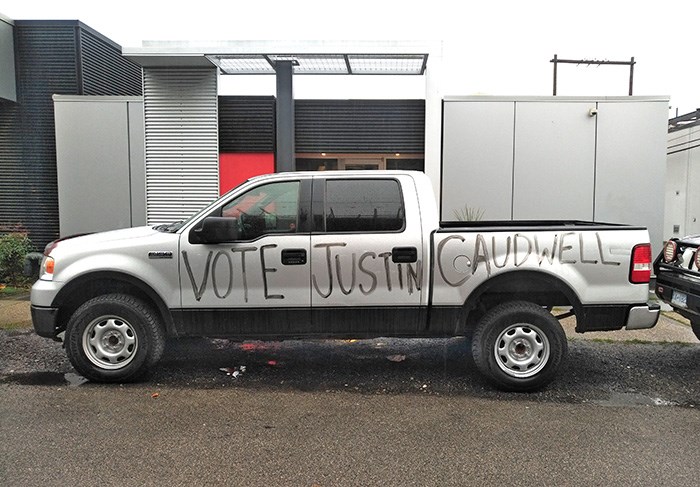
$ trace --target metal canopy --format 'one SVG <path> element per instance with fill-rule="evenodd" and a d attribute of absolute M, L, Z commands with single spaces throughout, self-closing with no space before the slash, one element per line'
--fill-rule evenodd
<path fill-rule="evenodd" d="M 275 74 L 275 63 L 282 61 L 292 61 L 294 74 L 355 75 L 421 75 L 425 72 L 428 54 L 221 54 L 205 56 L 208 60 L 218 67 L 223 74 L 232 75 Z"/>

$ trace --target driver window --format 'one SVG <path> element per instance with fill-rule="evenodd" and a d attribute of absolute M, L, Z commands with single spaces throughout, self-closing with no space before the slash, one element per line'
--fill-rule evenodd
<path fill-rule="evenodd" d="M 250 240 L 268 233 L 296 233 L 298 223 L 299 181 L 264 184 L 254 188 L 239 196 L 224 206 L 221 213 L 222 217 L 238 218 L 241 240 Z"/>

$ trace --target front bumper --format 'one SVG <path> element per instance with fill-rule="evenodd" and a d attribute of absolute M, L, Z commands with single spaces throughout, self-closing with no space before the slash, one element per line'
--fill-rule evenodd
<path fill-rule="evenodd" d="M 38 280 L 33 285 L 31 291 L 31 313 L 33 325 L 36 332 L 39 336 L 53 338 L 60 332 L 58 320 L 59 309 L 55 305 L 54 300 L 62 284 L 54 281 Z"/>
<path fill-rule="evenodd" d="M 695 278 L 678 273 L 678 274 L 666 271 L 657 275 L 655 290 L 656 295 L 662 300 L 674 308 L 674 310 L 687 317 L 700 315 L 700 282 Z M 673 302 L 674 293 L 681 293 L 685 295 L 685 305 L 679 305 L 677 301 Z"/>
<path fill-rule="evenodd" d="M 55 308 L 40 307 L 31 305 L 31 314 L 33 326 L 38 336 L 50 338 L 55 338 L 59 331 L 57 321 L 59 309 Z"/>

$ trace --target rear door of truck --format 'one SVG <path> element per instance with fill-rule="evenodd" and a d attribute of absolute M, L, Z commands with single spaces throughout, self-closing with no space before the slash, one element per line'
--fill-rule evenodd
<path fill-rule="evenodd" d="M 362 337 L 381 335 L 414 335 L 425 320 L 424 309 L 420 307 L 422 293 L 428 290 L 421 289 L 425 270 L 418 199 L 413 179 L 407 175 L 376 175 L 369 172 L 345 176 L 341 174 L 315 176 L 312 191 L 311 281 L 312 325 L 315 333 Z"/>

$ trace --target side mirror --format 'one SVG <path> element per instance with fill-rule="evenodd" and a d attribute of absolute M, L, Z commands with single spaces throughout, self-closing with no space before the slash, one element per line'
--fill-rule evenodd
<path fill-rule="evenodd" d="M 200 227 L 192 231 L 199 243 L 211 243 L 211 244 L 235 241 L 239 236 L 239 224 L 238 219 L 227 217 L 215 217 L 211 216 L 205 218 L 202 222 Z"/>

